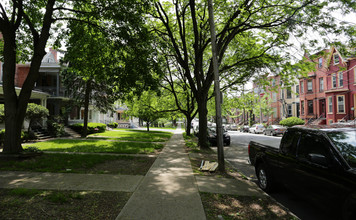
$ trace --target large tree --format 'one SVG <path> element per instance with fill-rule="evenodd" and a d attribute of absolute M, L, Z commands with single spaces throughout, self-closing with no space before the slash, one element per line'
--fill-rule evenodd
<path fill-rule="evenodd" d="M 161 86 L 169 93 L 168 96 L 172 97 L 172 101 L 175 105 L 177 111 L 178 111 L 184 115 L 186 119 L 186 125 L 185 130 L 187 135 L 191 135 L 191 123 L 194 118 L 197 114 L 197 110 L 196 101 L 195 97 L 191 89 L 188 81 L 185 75 L 182 71 L 181 67 L 171 60 L 166 57 L 166 73 L 163 79 Z"/>
<path fill-rule="evenodd" d="M 121 0 L 111 1 L 79 0 L 75 1 L 55 0 L 32 1 L 24 0 L 9 0 L 0 2 L 0 30 L 2 34 L 4 43 L 2 53 L 3 63 L 3 82 L 5 109 L 5 140 L 3 153 L 18 153 L 22 151 L 21 140 L 21 131 L 29 99 L 36 80 L 39 78 L 39 69 L 43 58 L 46 53 L 45 49 L 52 32 L 61 32 L 60 28 L 63 27 L 59 21 L 74 20 L 79 20 L 85 23 L 91 23 L 86 19 L 88 14 L 97 15 L 104 15 L 106 13 L 112 13 L 113 10 L 122 11 L 118 9 L 126 8 L 127 13 L 134 12 L 136 7 L 125 7 L 129 4 L 134 4 L 144 1 Z M 20 59 L 25 60 L 30 62 L 30 70 L 19 95 L 16 93 L 14 80 L 16 69 L 16 64 Z M 114 25 L 120 26 L 120 17 L 117 17 L 117 22 L 106 22 L 104 27 L 110 28 Z M 75 9 L 73 2 L 77 5 L 83 4 L 88 8 Z M 76 14 L 87 15 L 82 18 Z"/>
<path fill-rule="evenodd" d="M 280 56 L 283 49 L 291 45 L 287 43 L 291 32 L 302 36 L 308 27 L 321 25 L 325 28 L 333 22 L 323 10 L 328 3 L 309 0 L 303 1 L 286 0 L 282 1 L 261 1 L 240 0 L 236 1 L 214 1 L 214 11 L 216 19 L 217 45 L 218 60 L 220 77 L 224 87 L 232 87 L 237 84 L 244 82 L 257 72 L 269 69 L 274 72 L 284 59 L 289 59 L 287 52 Z M 170 49 L 167 55 L 172 58 L 181 66 L 193 92 L 198 104 L 200 130 L 199 135 L 199 142 L 201 147 L 207 147 L 206 135 L 207 119 L 206 121 L 208 93 L 213 81 L 213 72 L 211 54 L 211 44 L 207 8 L 207 1 L 185 0 L 173 0 L 171 1 L 163 1 L 155 3 L 155 10 L 152 15 L 156 19 L 154 28 L 158 37 L 168 44 Z"/>
<path fill-rule="evenodd" d="M 69 63 L 68 69 L 64 72 L 65 84 L 72 97 L 82 106 L 84 106 L 84 126 L 82 137 L 86 137 L 89 104 L 93 105 L 100 111 L 105 112 L 110 109 L 116 100 L 133 90 L 139 93 L 145 88 L 154 87 L 159 71 L 158 65 L 154 58 L 155 51 L 151 46 L 150 35 L 145 27 L 145 23 L 142 14 L 145 9 L 138 4 L 129 3 L 123 4 L 116 10 L 111 9 L 111 14 L 107 11 L 101 15 L 91 16 L 83 15 L 92 21 L 88 24 L 74 20 L 70 22 L 68 35 L 67 50 L 64 61 Z M 75 8 L 87 8 L 88 6 L 80 4 Z M 103 24 L 110 23 L 110 28 L 103 28 Z M 128 7 L 131 11 L 128 14 Z"/>

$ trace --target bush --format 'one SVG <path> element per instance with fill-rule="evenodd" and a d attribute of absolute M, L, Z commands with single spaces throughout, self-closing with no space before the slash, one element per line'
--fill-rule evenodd
<path fill-rule="evenodd" d="M 66 136 L 65 128 L 63 123 L 61 122 L 62 120 L 62 118 L 58 116 L 55 117 L 47 121 L 47 124 L 48 132 L 52 135 L 56 137 L 61 137 Z"/>
<path fill-rule="evenodd" d="M 305 121 L 299 118 L 295 117 L 290 117 L 288 118 L 287 118 L 281 121 L 280 122 L 279 124 L 287 127 L 291 127 L 295 125 L 304 125 L 305 123 Z"/>
<path fill-rule="evenodd" d="M 21 140 L 22 142 L 26 142 L 30 140 L 33 140 L 37 139 L 36 135 L 32 132 L 25 131 L 21 131 Z M 5 129 L 1 129 L 3 130 L 0 130 L 0 146 L 3 146 L 4 142 L 5 133 Z"/>
<path fill-rule="evenodd" d="M 105 132 L 106 128 L 106 125 L 102 123 L 88 123 L 88 129 L 87 127 L 88 134 L 98 133 Z M 82 130 L 84 125 L 83 123 L 78 123 L 70 126 L 72 129 L 79 133 L 81 133 Z"/>
<path fill-rule="evenodd" d="M 110 122 L 107 126 L 111 128 L 117 128 L 118 127 L 118 123 L 116 122 L 112 122 L 111 124 Z"/>

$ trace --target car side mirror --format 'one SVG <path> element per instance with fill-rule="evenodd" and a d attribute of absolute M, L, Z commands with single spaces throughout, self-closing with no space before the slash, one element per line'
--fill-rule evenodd
<path fill-rule="evenodd" d="M 308 158 L 310 162 L 311 161 L 313 163 L 327 167 L 328 165 L 328 164 L 327 160 L 325 156 L 320 154 L 308 154 Z"/>

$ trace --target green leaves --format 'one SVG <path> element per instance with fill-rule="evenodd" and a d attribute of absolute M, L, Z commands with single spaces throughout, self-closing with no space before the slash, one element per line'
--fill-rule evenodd
<path fill-rule="evenodd" d="M 49 112 L 47 108 L 41 105 L 38 105 L 33 103 L 29 103 L 27 109 L 25 118 L 28 119 L 32 120 L 35 119 L 40 119 L 49 116 Z"/>

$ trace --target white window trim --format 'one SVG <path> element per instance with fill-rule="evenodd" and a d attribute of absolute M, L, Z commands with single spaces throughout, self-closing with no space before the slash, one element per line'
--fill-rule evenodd
<path fill-rule="evenodd" d="M 333 113 L 332 108 L 333 110 L 333 103 L 332 96 L 328 96 L 330 97 L 327 97 L 327 110 L 328 114 L 332 114 Z M 331 112 L 329 108 L 329 107 L 331 101 Z"/>
<path fill-rule="evenodd" d="M 336 65 L 340 63 L 340 57 L 338 53 L 334 53 L 333 56 L 334 65 Z M 339 60 L 336 64 L 335 59 L 335 55 L 338 55 L 339 59 Z"/>
<path fill-rule="evenodd" d="M 342 84 L 343 84 L 343 73 L 341 70 L 339 73 L 338 71 L 337 80 L 337 86 L 339 87 L 343 87 L 343 85 L 341 85 L 340 84 L 341 80 L 340 82 L 340 78 L 342 78 Z"/>
<path fill-rule="evenodd" d="M 332 88 L 336 88 L 337 86 L 337 78 L 336 73 L 332 73 L 334 74 L 331 74 L 331 86 Z M 335 78 L 335 82 L 336 86 L 334 86 L 334 80 Z"/>
<path fill-rule="evenodd" d="M 345 114 L 345 95 L 338 95 L 336 96 L 337 108 L 337 113 Z M 339 111 L 339 100 L 338 99 L 339 97 L 343 97 L 343 107 L 344 111 L 342 112 Z"/>
<path fill-rule="evenodd" d="M 307 92 L 313 92 L 313 80 L 308 80 L 307 83 Z M 311 89 L 309 91 L 309 85 L 311 85 Z"/>
<path fill-rule="evenodd" d="M 300 94 L 303 94 L 304 92 L 304 83 L 303 79 L 300 83 Z"/>

